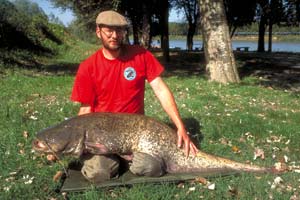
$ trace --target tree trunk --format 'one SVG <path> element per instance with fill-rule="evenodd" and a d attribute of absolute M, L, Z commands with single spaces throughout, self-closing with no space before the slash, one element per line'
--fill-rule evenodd
<path fill-rule="evenodd" d="M 169 9 L 169 5 L 168 0 L 162 0 L 161 3 L 161 10 L 162 10 L 160 19 L 161 35 L 161 47 L 163 51 L 163 56 L 165 61 L 168 62 L 170 61 L 169 50 L 169 34 L 168 23 Z"/>
<path fill-rule="evenodd" d="M 192 51 L 193 49 L 193 37 L 195 32 L 196 26 L 195 24 L 190 24 L 188 29 L 187 40 L 187 49 L 188 51 Z"/>
<path fill-rule="evenodd" d="M 257 51 L 260 52 L 265 52 L 265 44 L 264 40 L 266 25 L 266 21 L 267 21 L 265 16 L 264 13 L 261 17 L 259 24 L 259 32 L 258 43 L 258 47 Z"/>
<path fill-rule="evenodd" d="M 269 27 L 268 42 L 268 52 L 272 52 L 272 28 L 273 26 L 271 18 L 270 20 Z"/>
<path fill-rule="evenodd" d="M 299 0 L 295 2 L 296 12 L 296 18 L 299 23 L 300 21 L 300 0 Z"/>
<path fill-rule="evenodd" d="M 203 37 L 204 49 L 206 61 L 206 68 L 209 74 L 210 80 L 222 83 L 235 82 L 239 82 L 240 80 L 237 70 L 233 53 L 232 49 L 230 36 L 224 8 L 223 0 L 199 0 L 201 20 L 202 32 Z"/>
<path fill-rule="evenodd" d="M 142 32 L 141 41 L 141 45 L 146 48 L 150 48 L 150 23 L 149 23 L 150 21 L 149 12 L 147 12 L 147 8 L 145 4 L 143 4 L 143 8 L 144 12 L 143 13 L 143 17 Z"/>
<path fill-rule="evenodd" d="M 138 32 L 139 34 L 138 27 L 137 26 L 133 24 L 132 28 L 133 34 L 133 42 L 135 45 L 139 45 L 139 36 Z"/>

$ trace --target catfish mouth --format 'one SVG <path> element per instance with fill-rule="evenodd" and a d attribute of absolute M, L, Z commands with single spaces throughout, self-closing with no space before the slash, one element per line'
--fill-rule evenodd
<path fill-rule="evenodd" d="M 37 139 L 35 139 L 32 143 L 32 145 L 33 149 L 39 152 L 49 153 L 50 151 L 47 145 L 43 142 Z"/>

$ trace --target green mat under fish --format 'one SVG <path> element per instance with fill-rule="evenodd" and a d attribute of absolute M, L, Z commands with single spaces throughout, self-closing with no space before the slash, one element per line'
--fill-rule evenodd
<path fill-rule="evenodd" d="M 223 174 L 212 172 L 191 173 L 171 174 L 167 174 L 161 177 L 151 177 L 139 176 L 132 174 L 129 170 L 119 177 L 101 183 L 93 184 L 93 187 L 100 188 L 113 187 L 124 186 L 128 186 L 136 184 L 143 184 L 150 183 L 154 184 L 167 183 L 177 183 L 182 181 L 186 181 L 193 180 L 199 177 L 203 177 L 207 178 L 218 177 L 226 175 L 232 175 L 237 173 L 229 173 Z M 86 190 L 92 186 L 92 183 L 89 182 L 84 178 L 79 170 L 75 170 L 69 169 L 68 172 L 68 177 L 66 177 L 61 188 L 61 192 L 78 192 Z"/>

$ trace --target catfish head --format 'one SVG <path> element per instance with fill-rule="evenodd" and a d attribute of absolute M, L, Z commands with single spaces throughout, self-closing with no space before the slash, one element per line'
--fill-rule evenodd
<path fill-rule="evenodd" d="M 32 146 L 34 150 L 40 153 L 52 154 L 56 155 L 67 154 L 78 157 L 82 154 L 84 147 L 85 131 L 81 129 L 67 120 L 66 121 L 58 125 L 51 127 L 45 129 L 37 133 L 36 139 L 32 142 Z"/>

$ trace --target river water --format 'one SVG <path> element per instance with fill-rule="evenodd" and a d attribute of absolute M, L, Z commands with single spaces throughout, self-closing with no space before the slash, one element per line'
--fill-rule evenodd
<path fill-rule="evenodd" d="M 300 42 L 280 42 L 274 41 L 272 44 L 272 51 L 275 52 L 300 52 Z M 249 47 L 249 51 L 256 51 L 257 49 L 257 42 L 255 41 L 233 41 L 232 44 L 233 50 L 236 50 L 237 47 Z M 170 48 L 179 48 L 183 50 L 187 49 L 186 48 L 186 41 L 184 40 L 170 40 L 169 43 Z M 202 41 L 198 40 L 194 40 L 194 43 L 193 48 L 196 49 L 201 49 L 202 47 Z M 155 42 L 154 40 L 153 45 L 159 45 L 156 40 Z M 265 48 L 266 51 L 268 49 L 268 45 L 266 43 Z"/>

